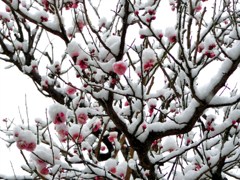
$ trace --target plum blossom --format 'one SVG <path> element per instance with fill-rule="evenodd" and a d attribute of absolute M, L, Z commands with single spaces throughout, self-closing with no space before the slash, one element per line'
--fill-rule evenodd
<path fill-rule="evenodd" d="M 115 174 L 117 171 L 116 166 L 117 168 L 117 160 L 115 159 L 108 159 L 105 164 L 105 168 L 110 171 L 110 172 Z"/>
<path fill-rule="evenodd" d="M 45 167 L 39 167 L 38 170 L 40 174 L 44 175 L 48 175 L 49 173 L 49 167 L 48 169 L 45 165 Z"/>
<path fill-rule="evenodd" d="M 76 142 L 81 143 L 84 139 L 84 137 L 82 133 L 80 132 L 81 130 L 80 126 L 77 124 L 72 124 L 72 125 L 69 129 L 69 133 L 72 139 Z"/>
<path fill-rule="evenodd" d="M 99 130 L 101 126 L 102 125 L 100 120 L 99 120 L 93 124 L 93 126 L 92 131 L 95 132 Z"/>
<path fill-rule="evenodd" d="M 82 31 L 85 25 L 84 18 L 82 15 L 83 14 L 79 14 L 76 16 L 77 18 L 76 22 L 77 20 L 78 30 L 81 31 Z M 75 4 L 76 4 L 76 3 L 75 2 Z M 76 9 L 76 6 L 75 7 Z"/>
<path fill-rule="evenodd" d="M 61 66 L 59 62 L 60 61 L 56 61 L 51 65 L 46 67 L 54 74 L 60 74 L 61 72 Z"/>
<path fill-rule="evenodd" d="M 18 127 L 14 129 L 14 136 L 17 146 L 20 150 L 26 150 L 32 152 L 36 147 L 37 146 L 36 141 L 36 136 L 29 130 L 23 130 Z"/>
<path fill-rule="evenodd" d="M 153 50 L 149 48 L 145 49 L 144 49 L 142 53 L 143 69 L 144 71 L 148 71 L 152 69 L 152 68 L 155 64 L 157 59 L 156 60 L 156 56 Z"/>
<path fill-rule="evenodd" d="M 202 4 L 200 3 L 198 3 L 195 8 L 194 7 L 195 12 L 200 12 L 202 9 Z"/>
<path fill-rule="evenodd" d="M 163 153 L 165 151 L 173 152 L 172 151 L 176 150 L 177 146 L 176 141 L 172 136 L 168 136 L 168 138 L 167 136 L 162 146 Z"/>
<path fill-rule="evenodd" d="M 82 60 L 78 60 L 76 61 L 76 65 L 78 65 L 81 69 L 85 70 L 84 69 L 88 68 L 87 59 L 80 59 Z"/>
<path fill-rule="evenodd" d="M 42 0 L 42 4 L 44 5 L 44 8 L 47 12 L 49 9 L 49 4 L 48 0 Z"/>
<path fill-rule="evenodd" d="M 87 109 L 83 108 L 78 108 L 75 113 L 76 113 L 77 121 L 79 124 L 85 124 L 87 121 L 88 120 Z"/>
<path fill-rule="evenodd" d="M 68 132 L 68 126 L 66 124 L 62 123 L 61 124 L 57 124 L 55 125 L 55 129 L 59 136 L 59 138 L 61 142 L 65 142 L 66 138 L 67 140 Z"/>
<path fill-rule="evenodd" d="M 65 89 L 66 94 L 71 95 L 75 94 L 76 92 L 76 88 L 72 87 L 71 84 L 71 82 Z"/>
<path fill-rule="evenodd" d="M 114 142 L 117 137 L 118 133 L 115 131 L 111 132 L 110 131 L 108 139 L 110 142 Z"/>
<path fill-rule="evenodd" d="M 77 115 L 77 119 L 78 123 L 83 124 L 85 124 L 88 118 L 88 117 L 85 113 L 81 113 Z"/>
<path fill-rule="evenodd" d="M 152 116 L 154 110 L 157 104 L 157 100 L 155 99 L 149 99 L 148 103 L 149 111 L 149 115 Z"/>
<path fill-rule="evenodd" d="M 121 75 L 125 74 L 125 73 L 127 69 L 127 63 L 122 61 L 120 61 L 113 64 L 113 70 L 116 74 Z"/>
<path fill-rule="evenodd" d="M 66 107 L 62 106 L 64 105 L 57 104 L 53 104 L 55 105 L 50 106 L 49 110 L 49 114 L 51 121 L 53 121 L 54 124 L 60 124 L 66 122 L 67 118 L 67 111 Z"/>
<path fill-rule="evenodd" d="M 168 39 L 170 43 L 175 43 L 177 40 L 177 33 L 175 29 L 176 28 L 171 27 L 167 27 L 169 28 L 166 28 L 165 33 L 165 35 Z"/>
<path fill-rule="evenodd" d="M 201 42 L 198 46 L 198 49 L 197 49 L 200 54 L 202 52 L 204 48 L 204 44 L 202 43 Z"/>
<path fill-rule="evenodd" d="M 151 59 L 147 61 L 144 65 L 144 69 L 145 71 L 149 71 L 151 68 L 152 70 L 152 68 L 154 65 L 155 64 L 153 60 Z"/>
<path fill-rule="evenodd" d="M 76 59 L 81 53 L 82 52 L 81 47 L 76 41 L 71 41 L 68 45 L 66 52 L 70 55 L 72 59 L 76 62 Z"/>

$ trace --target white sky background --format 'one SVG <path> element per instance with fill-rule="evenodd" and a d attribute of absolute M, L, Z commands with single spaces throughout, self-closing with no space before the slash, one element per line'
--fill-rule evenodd
<path fill-rule="evenodd" d="M 0 126 L 2 127 L 4 124 L 3 119 L 6 118 L 13 120 L 17 124 L 21 123 L 19 112 L 19 108 L 23 119 L 27 120 L 25 102 L 25 94 L 26 96 L 29 119 L 33 123 L 35 118 L 38 117 L 45 118 L 45 110 L 53 101 L 49 98 L 44 97 L 37 89 L 31 79 L 25 75 L 19 72 L 16 67 L 7 70 L 3 68 L 9 64 L 0 60 Z M 23 163 L 23 159 L 18 150 L 16 151 L 16 146 L 17 145 L 13 144 L 11 150 L 7 149 L 4 143 L 0 139 L 0 174 L 13 175 L 13 172 L 11 166 L 10 161 L 13 163 L 14 169 L 17 175 L 22 174 L 26 174 L 19 166 Z M 173 19 L 175 19 L 173 12 L 169 11 L 170 7 L 168 4 L 168 0 L 163 0 L 161 3 L 163 8 L 160 11 L 160 13 L 156 20 L 162 22 L 158 25 L 164 30 L 167 27 L 173 25 Z M 211 79 L 208 77 L 218 70 L 214 64 L 214 68 L 210 67 L 208 70 L 203 73 L 203 77 L 200 81 L 204 84 Z M 110 6 L 111 8 L 110 0 L 101 0 L 107 10 Z M 106 10 L 102 9 L 104 12 L 104 16 L 108 17 L 106 14 Z M 63 51 L 59 50 L 60 55 Z M 131 35 L 131 31 L 127 33 Z M 173 13 L 173 14 L 169 14 L 169 12 Z M 234 83 L 232 87 L 236 84 Z M 132 32 L 135 33 L 139 32 Z"/>

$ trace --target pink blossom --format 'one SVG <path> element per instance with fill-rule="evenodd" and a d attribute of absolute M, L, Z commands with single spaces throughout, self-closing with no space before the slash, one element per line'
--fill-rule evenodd
<path fill-rule="evenodd" d="M 44 175 L 48 175 L 49 173 L 49 169 L 46 167 L 41 167 L 39 171 L 40 174 Z"/>
<path fill-rule="evenodd" d="M 75 88 L 71 86 L 67 86 L 66 91 L 66 92 L 68 95 L 72 95 L 76 92 L 76 88 Z"/>
<path fill-rule="evenodd" d="M 73 8 L 77 8 L 78 6 L 78 2 L 74 2 L 76 3 L 73 3 L 71 7 Z"/>
<path fill-rule="evenodd" d="M 111 167 L 109 171 L 114 174 L 116 173 L 116 167 L 112 167 L 112 169 Z"/>
<path fill-rule="evenodd" d="M 60 74 L 61 70 L 61 66 L 58 64 L 57 64 L 53 67 L 55 68 L 55 72 L 56 74 Z"/>
<path fill-rule="evenodd" d="M 149 116 L 153 116 L 152 115 L 154 111 L 154 108 L 150 108 L 149 111 Z"/>
<path fill-rule="evenodd" d="M 34 142 L 28 142 L 24 140 L 21 140 L 21 139 L 17 141 L 17 147 L 21 150 L 26 150 L 31 152 L 35 150 L 34 149 L 36 148 L 36 143 Z"/>
<path fill-rule="evenodd" d="M 204 48 L 204 45 L 202 43 L 198 45 L 198 49 L 197 49 L 200 54 Z"/>
<path fill-rule="evenodd" d="M 23 140 L 18 140 L 17 143 L 17 147 L 21 150 L 26 149 L 27 146 L 27 142 Z"/>
<path fill-rule="evenodd" d="M 76 65 L 78 65 L 81 69 L 85 69 L 88 68 L 87 60 L 77 60 Z"/>
<path fill-rule="evenodd" d="M 99 130 L 101 126 L 101 121 L 97 121 L 94 125 L 93 123 L 93 127 L 92 131 L 95 132 Z"/>
<path fill-rule="evenodd" d="M 197 171 L 201 169 L 201 165 L 197 163 L 195 165 L 195 171 Z"/>
<path fill-rule="evenodd" d="M 101 146 L 100 150 L 103 151 L 107 150 L 106 149 L 106 146 Z"/>
<path fill-rule="evenodd" d="M 113 66 L 113 70 L 116 74 L 121 75 L 122 75 L 126 72 L 127 68 L 127 64 L 125 62 L 121 61 L 114 63 Z"/>
<path fill-rule="evenodd" d="M 85 124 L 88 118 L 87 114 L 83 113 L 79 113 L 81 114 L 77 115 L 77 119 L 78 123 L 83 124 Z"/>
<path fill-rule="evenodd" d="M 109 135 L 108 140 L 111 142 L 115 142 L 113 141 L 117 138 L 117 134 L 119 133 L 115 132 L 110 132 Z"/>
<path fill-rule="evenodd" d="M 206 51 L 205 54 L 208 58 L 212 58 L 215 57 L 215 53 L 210 51 Z"/>
<path fill-rule="evenodd" d="M 81 32 L 84 26 L 85 26 L 84 22 L 80 21 L 78 24 L 78 27 Z"/>
<path fill-rule="evenodd" d="M 144 64 L 144 71 L 149 71 L 151 68 L 152 70 L 152 68 L 154 65 L 154 60 L 150 59 Z"/>
<path fill-rule="evenodd" d="M 36 162 L 39 167 L 43 167 L 47 166 L 47 163 L 43 160 L 38 158 L 37 157 Z"/>
<path fill-rule="evenodd" d="M 36 138 L 34 134 L 30 131 L 28 130 L 22 130 L 19 128 L 15 128 L 14 131 L 14 139 L 15 137 L 17 147 L 21 150 L 26 150 L 31 152 L 35 150 L 36 146 Z"/>
<path fill-rule="evenodd" d="M 75 58 L 79 56 L 79 52 L 78 51 L 74 51 L 70 53 L 70 56 L 73 58 Z"/>
<path fill-rule="evenodd" d="M 42 4 L 44 5 L 44 8 L 47 12 L 49 9 L 49 4 L 48 0 L 42 0 Z"/>
<path fill-rule="evenodd" d="M 195 7 L 195 11 L 198 12 L 200 12 L 202 8 L 202 7 L 203 6 L 199 5 Z"/>
<path fill-rule="evenodd" d="M 54 120 L 53 121 L 54 124 L 60 124 L 66 122 L 66 115 L 62 112 L 58 112 L 60 113 L 57 113 Z"/>
<path fill-rule="evenodd" d="M 118 83 L 119 79 L 115 78 L 112 78 L 110 81 L 111 84 L 116 85 Z"/>
<path fill-rule="evenodd" d="M 67 136 L 68 134 L 68 126 L 66 124 L 62 123 L 60 124 L 56 124 L 55 128 L 60 137 L 62 137 L 62 138 Z"/>
<path fill-rule="evenodd" d="M 78 133 L 74 133 L 72 136 L 73 140 L 79 143 L 81 143 L 82 142 L 84 138 L 82 134 Z"/>
<path fill-rule="evenodd" d="M 35 150 L 36 146 L 36 143 L 35 142 L 31 142 L 27 144 L 26 150 L 31 152 Z"/>

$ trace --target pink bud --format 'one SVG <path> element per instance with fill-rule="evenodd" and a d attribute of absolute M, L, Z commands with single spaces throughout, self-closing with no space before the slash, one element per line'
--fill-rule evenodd
<path fill-rule="evenodd" d="M 134 13 L 137 17 L 139 15 L 139 11 L 136 10 Z"/>
<path fill-rule="evenodd" d="M 6 6 L 5 10 L 7 11 L 5 12 L 11 12 L 11 10 L 9 6 Z"/>
<path fill-rule="evenodd" d="M 43 16 L 39 17 L 41 18 L 41 22 L 47 22 L 48 20 L 48 18 Z"/>
<path fill-rule="evenodd" d="M 148 127 L 147 126 L 144 122 L 142 125 L 142 129 L 144 130 Z"/>
<path fill-rule="evenodd" d="M 147 36 L 144 35 L 140 35 L 140 38 L 143 39 Z"/>
<path fill-rule="evenodd" d="M 151 19 L 151 20 L 155 20 L 156 18 L 156 16 L 152 16 Z"/>
<path fill-rule="evenodd" d="M 129 102 L 127 100 L 124 104 L 124 106 L 129 106 Z"/>
<path fill-rule="evenodd" d="M 173 36 L 168 37 L 169 42 L 171 43 L 175 43 L 177 41 L 176 36 L 177 35 L 173 35 Z"/>
<path fill-rule="evenodd" d="M 156 11 L 154 10 L 148 10 L 148 13 L 151 15 L 155 15 L 156 13 Z"/>
<path fill-rule="evenodd" d="M 163 36 L 163 34 L 161 33 L 157 36 L 161 39 Z"/>
<path fill-rule="evenodd" d="M 211 50 L 215 48 L 216 46 L 216 44 L 211 44 L 210 46 L 209 44 L 208 50 Z"/>
<path fill-rule="evenodd" d="M 147 18 L 146 21 L 146 22 L 150 23 L 152 19 L 151 18 Z"/>

